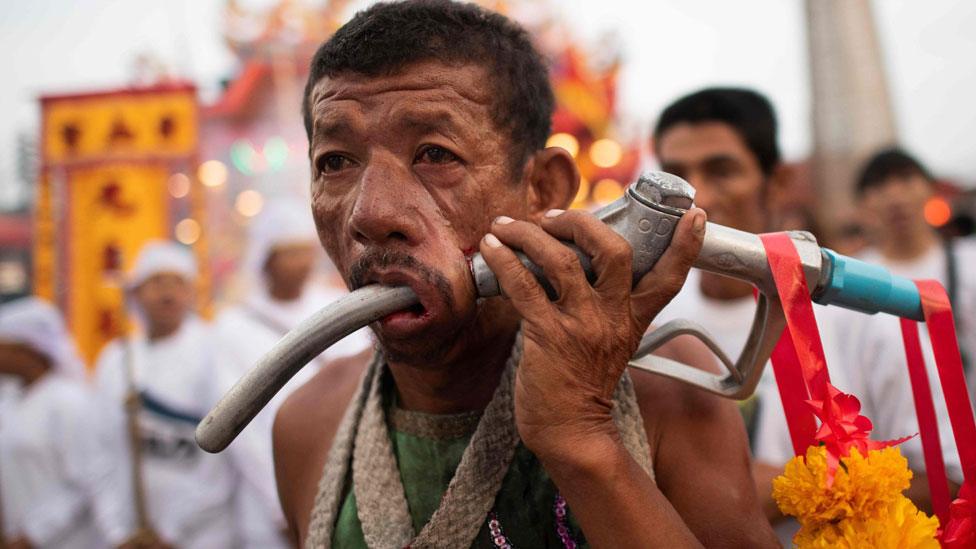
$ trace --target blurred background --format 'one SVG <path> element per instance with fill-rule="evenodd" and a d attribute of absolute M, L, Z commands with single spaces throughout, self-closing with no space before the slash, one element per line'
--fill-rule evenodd
<path fill-rule="evenodd" d="M 121 330 L 121 295 L 114 275 L 128 267 L 141 244 L 151 238 L 172 238 L 192 247 L 201 265 L 200 308 L 206 314 L 237 296 L 235 281 L 249 221 L 276 196 L 306 196 L 309 181 L 306 140 L 299 112 L 308 62 L 316 47 L 366 2 L 294 0 L 92 0 L 83 4 L 61 0 L 0 3 L 0 70 L 7 75 L 0 96 L 0 301 L 35 293 L 61 306 L 86 361 Z M 707 2 L 699 0 L 512 1 L 483 3 L 514 17 L 531 29 L 550 61 L 559 106 L 550 142 L 574 153 L 584 178 L 576 206 L 589 207 L 614 200 L 641 169 L 655 167 L 649 132 L 660 110 L 680 95 L 708 85 L 740 85 L 756 89 L 772 99 L 780 121 L 780 145 L 797 174 L 785 218 L 808 219 L 826 244 L 856 252 L 863 229 L 854 209 L 852 190 L 858 166 L 880 146 L 899 142 L 925 162 L 938 179 L 937 192 L 926 209 L 927 221 L 944 232 L 971 233 L 976 181 L 976 106 L 972 101 L 976 80 L 976 4 L 965 2 L 766 0 Z"/>

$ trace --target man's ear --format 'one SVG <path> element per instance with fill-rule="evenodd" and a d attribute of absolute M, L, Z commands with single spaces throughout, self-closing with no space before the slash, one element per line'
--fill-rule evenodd
<path fill-rule="evenodd" d="M 580 177 L 577 165 L 571 155 L 564 149 L 557 147 L 550 147 L 534 153 L 527 166 L 528 171 L 527 206 L 529 218 L 538 222 L 546 211 L 553 209 L 567 209 L 573 201 L 578 191 Z"/>

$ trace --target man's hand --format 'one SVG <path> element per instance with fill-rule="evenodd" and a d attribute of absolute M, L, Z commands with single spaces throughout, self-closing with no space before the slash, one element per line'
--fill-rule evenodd
<path fill-rule="evenodd" d="M 632 250 L 627 241 L 593 215 L 582 211 L 550 210 L 538 225 L 505 217 L 497 218 L 479 248 L 501 287 L 523 319 L 522 328 L 524 348 L 515 386 L 516 421 L 522 441 L 545 463 L 552 457 L 558 462 L 573 456 L 584 464 L 588 458 L 599 459 L 619 437 L 611 416 L 612 396 L 619 379 L 652 319 L 678 293 L 701 247 L 705 230 L 705 212 L 693 207 L 677 224 L 671 244 L 650 272 L 632 289 Z M 552 303 L 531 273 L 519 261 L 511 248 L 520 249 L 543 270 L 560 297 Z M 591 287 L 575 254 L 558 240 L 572 241 L 590 257 L 597 277 Z"/>
<path fill-rule="evenodd" d="M 522 317 L 523 353 L 515 384 L 516 426 L 525 445 L 537 455 L 573 511 L 591 544 L 597 547 L 692 547 L 699 545 L 687 525 L 651 479 L 625 449 L 611 415 L 613 393 L 627 364 L 652 319 L 682 287 L 690 266 L 700 251 L 705 230 L 705 213 L 696 207 L 678 222 L 671 244 L 651 271 L 632 289 L 632 249 L 624 239 L 592 215 L 578 211 L 549 211 L 539 225 L 502 218 L 496 219 L 480 246 L 483 257 L 496 275 L 502 289 Z M 543 269 L 559 297 L 551 303 L 542 288 L 508 246 L 520 249 Z M 597 279 L 590 286 L 576 255 L 556 239 L 571 241 L 591 257 Z"/>

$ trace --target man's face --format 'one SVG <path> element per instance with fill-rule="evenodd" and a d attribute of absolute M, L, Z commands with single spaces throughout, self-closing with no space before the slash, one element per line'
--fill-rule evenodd
<path fill-rule="evenodd" d="M 710 221 L 742 230 L 759 233 L 765 230 L 766 215 L 763 188 L 767 179 L 756 158 L 739 135 L 730 125 L 720 122 L 703 122 L 694 124 L 684 123 L 676 125 L 665 131 L 656 142 L 656 151 L 662 170 L 679 176 L 687 180 L 696 190 L 695 204 L 706 211 Z"/>
<path fill-rule="evenodd" d="M 435 62 L 419 62 L 396 74 L 372 77 L 348 73 L 320 80 L 308 97 L 314 122 L 310 148 L 313 211 L 322 243 L 351 290 L 370 283 L 411 286 L 423 305 L 390 315 L 373 326 L 386 352 L 395 360 L 421 362 L 445 356 L 481 334 L 494 320 L 511 314 L 507 307 L 492 299 L 479 306 L 467 262 L 495 216 L 525 217 L 528 209 L 522 175 L 512 175 L 510 138 L 490 119 L 493 95 L 487 70 L 473 65 L 449 66 Z"/>
<path fill-rule="evenodd" d="M 30 376 L 49 368 L 49 360 L 27 345 L 17 342 L 0 340 L 0 374 L 18 377 Z"/>
<path fill-rule="evenodd" d="M 191 307 L 193 300 L 193 290 L 192 283 L 179 274 L 173 273 L 159 273 L 149 278 L 134 290 L 134 297 L 140 309 L 144 313 L 149 324 L 148 328 L 152 333 L 169 334 L 176 330 Z"/>
<path fill-rule="evenodd" d="M 269 255 L 265 265 L 265 273 L 272 280 L 272 284 L 290 287 L 303 287 L 314 269 L 316 247 L 314 242 L 276 245 Z"/>
<path fill-rule="evenodd" d="M 861 201 L 867 213 L 874 230 L 886 232 L 897 238 L 909 235 L 916 231 L 929 230 L 924 217 L 924 206 L 933 193 L 932 185 L 924 176 L 918 173 L 893 176 L 876 185 L 870 187 L 865 190 Z"/>

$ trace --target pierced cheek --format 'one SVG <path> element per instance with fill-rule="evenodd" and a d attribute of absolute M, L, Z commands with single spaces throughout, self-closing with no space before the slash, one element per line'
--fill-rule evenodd
<path fill-rule="evenodd" d="M 447 207 L 444 214 L 455 221 L 451 224 L 458 242 L 464 252 L 469 247 L 477 251 L 477 243 L 488 229 L 493 217 L 489 216 L 490 208 L 481 197 L 471 197 L 467 199 L 461 199 Z"/>

